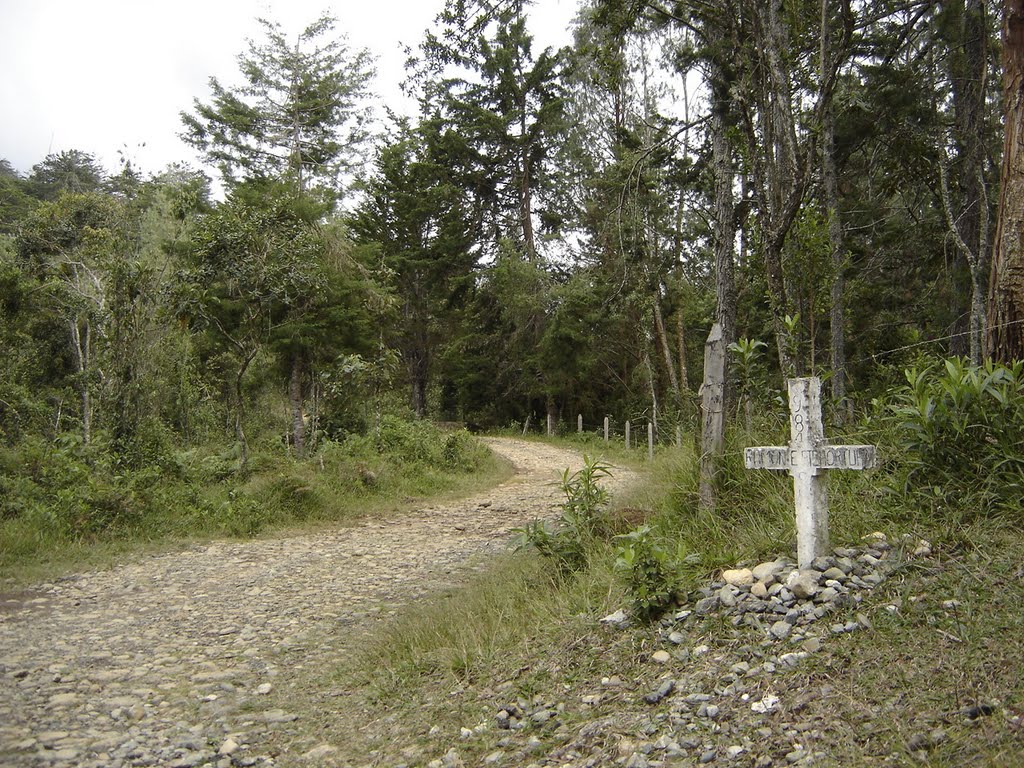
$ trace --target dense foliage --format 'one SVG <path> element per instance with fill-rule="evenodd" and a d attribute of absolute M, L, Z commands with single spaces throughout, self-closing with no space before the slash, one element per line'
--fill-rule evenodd
<path fill-rule="evenodd" d="M 407 86 L 420 98 L 420 114 L 380 124 L 368 120 L 368 53 L 349 49 L 329 18 L 316 20 L 293 41 L 273 22 L 240 59 L 244 84 L 234 90 L 212 80 L 212 95 L 183 116 L 184 137 L 221 173 L 222 200 L 205 174 L 179 165 L 148 177 L 127 163 L 113 176 L 83 150 L 51 154 L 24 176 L 0 162 L 0 429 L 4 447 L 5 519 L 50 505 L 70 532 L 83 534 L 130 520 L 142 497 L 181 469 L 183 451 L 232 458 L 222 470 L 246 478 L 253 453 L 316 461 L 329 446 L 360 438 L 390 449 L 388 419 L 428 418 L 472 424 L 573 430 L 580 414 L 588 431 L 651 421 L 662 443 L 695 430 L 701 346 L 713 322 L 721 323 L 732 352 L 727 416 L 751 429 L 757 412 L 775 404 L 785 375 L 810 372 L 831 381 L 830 415 L 845 421 L 891 389 L 920 352 L 980 359 L 998 160 L 996 16 L 979 0 L 912 4 L 729 0 L 652 2 L 581 0 L 571 47 L 537 50 L 530 34 L 530 2 L 448 1 L 410 62 Z M 941 446 L 972 444 L 971 461 L 986 461 L 1015 447 L 1017 369 L 957 367 L 938 380 L 917 369 L 897 408 L 921 462 L 904 479 L 946 499 L 967 469 Z M 1017 465 L 1009 459 L 990 470 L 987 494 L 1006 509 L 1017 500 Z"/>

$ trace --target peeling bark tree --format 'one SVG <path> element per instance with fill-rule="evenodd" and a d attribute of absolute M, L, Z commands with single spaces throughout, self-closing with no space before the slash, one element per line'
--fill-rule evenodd
<path fill-rule="evenodd" d="M 989 304 L 990 327 L 987 339 L 987 353 L 990 358 L 1003 362 L 1024 359 L 1024 246 L 1024 132 L 1024 19 L 1024 0 L 1005 0 L 1002 38 L 1003 50 L 1004 142 L 997 227 L 990 283 Z"/>

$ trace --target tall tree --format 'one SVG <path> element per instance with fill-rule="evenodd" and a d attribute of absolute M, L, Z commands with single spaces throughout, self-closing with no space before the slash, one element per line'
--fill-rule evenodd
<path fill-rule="evenodd" d="M 48 155 L 43 161 L 34 165 L 28 180 L 34 195 L 44 200 L 55 200 L 62 192 L 81 193 L 97 191 L 103 184 L 105 177 L 104 171 L 93 155 L 79 150 L 70 150 Z"/>
<path fill-rule="evenodd" d="M 249 40 L 249 52 L 238 57 L 245 85 L 230 90 L 211 77 L 212 102 L 194 101 L 194 114 L 182 113 L 185 130 L 181 138 L 202 152 L 206 160 L 216 165 L 229 185 L 244 179 L 292 180 L 302 191 L 314 191 L 332 200 L 341 175 L 351 169 L 367 139 L 368 108 L 366 104 L 369 83 L 373 75 L 369 51 L 350 51 L 343 38 L 334 34 L 335 19 L 324 16 L 303 30 L 291 45 L 278 23 L 259 18 L 266 39 L 261 45 Z"/>
<path fill-rule="evenodd" d="M 990 358 L 1003 362 L 1024 359 L 1024 0 L 1005 0 L 1002 36 L 1004 139 L 997 226 L 990 284 L 989 305 L 990 326 L 987 341 L 987 353 Z"/>
<path fill-rule="evenodd" d="M 301 213 L 302 200 L 289 197 L 286 192 L 255 207 L 240 196 L 235 196 L 204 218 L 196 235 L 192 266 L 184 275 L 187 281 L 180 292 L 179 314 L 201 327 L 209 329 L 225 360 L 230 361 L 231 369 L 226 376 L 234 413 L 234 428 L 243 469 L 248 461 L 248 443 L 245 431 L 247 397 L 245 391 L 246 375 L 252 363 L 271 341 L 274 333 L 295 316 L 288 311 L 304 304 L 324 289 L 322 272 L 318 269 L 323 242 L 317 231 Z"/>
<path fill-rule="evenodd" d="M 334 18 L 324 16 L 306 28 L 291 46 L 278 24 L 260 18 L 266 39 L 260 46 L 250 40 L 248 53 L 238 57 L 245 85 L 231 91 L 211 77 L 212 103 L 194 102 L 195 114 L 181 113 L 186 130 L 181 136 L 218 166 L 227 184 L 256 205 L 261 198 L 273 199 L 282 183 L 294 189 L 287 195 L 308 198 L 300 204 L 316 218 L 329 212 L 337 201 L 339 186 L 366 144 L 369 109 L 366 105 L 368 84 L 373 74 L 368 51 L 349 52 L 343 38 L 333 37 Z M 298 454 L 304 452 L 304 399 L 310 380 L 310 366 L 303 345 L 294 345 L 287 387 L 293 407 L 293 437 Z"/>
<path fill-rule="evenodd" d="M 358 210 L 352 221 L 353 233 L 362 241 L 379 245 L 383 264 L 392 276 L 401 306 L 401 320 L 392 340 L 401 351 L 410 384 L 410 404 L 419 419 L 426 416 L 428 387 L 446 328 L 443 319 L 468 292 L 476 262 L 471 240 L 472 225 L 460 189 L 450 170 L 451 145 L 455 137 L 437 121 L 427 121 L 416 128 L 401 124 L 377 154 L 377 174 L 369 183 L 364 204 Z"/>

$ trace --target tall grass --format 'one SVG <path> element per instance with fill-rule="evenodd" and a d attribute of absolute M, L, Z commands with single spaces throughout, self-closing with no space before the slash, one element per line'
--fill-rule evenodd
<path fill-rule="evenodd" d="M 368 513 L 403 507 L 418 498 L 466 491 L 505 475 L 508 470 L 468 433 L 442 433 L 427 424 L 388 418 L 383 422 L 380 439 L 357 436 L 341 442 L 322 442 L 314 456 L 300 461 L 286 455 L 277 439 L 255 439 L 247 472 L 237 472 L 237 457 L 232 447 L 211 445 L 180 451 L 169 451 L 157 462 L 134 469 L 119 467 L 95 447 L 31 440 L 0 450 L 0 579 L 22 582 L 77 567 L 102 564 L 128 550 L 172 546 L 177 542 L 215 537 L 250 537 L 285 527 L 345 523 Z"/>

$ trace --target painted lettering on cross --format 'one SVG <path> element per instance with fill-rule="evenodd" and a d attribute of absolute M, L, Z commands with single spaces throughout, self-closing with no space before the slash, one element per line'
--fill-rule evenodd
<path fill-rule="evenodd" d="M 782 471 L 788 471 L 797 466 L 804 466 L 816 469 L 848 469 L 859 470 L 877 467 L 877 456 L 876 447 L 871 445 L 842 445 L 834 446 L 826 445 L 815 449 L 792 449 L 788 447 L 778 446 L 753 447 L 744 449 L 745 469 L 764 469 Z"/>

